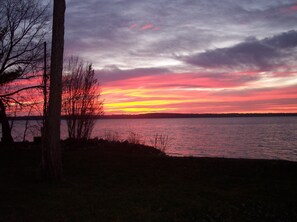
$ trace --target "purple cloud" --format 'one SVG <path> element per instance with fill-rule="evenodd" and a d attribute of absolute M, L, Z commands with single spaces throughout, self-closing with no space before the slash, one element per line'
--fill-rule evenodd
<path fill-rule="evenodd" d="M 287 61 L 294 57 L 294 50 L 297 45 L 297 32 L 294 30 L 276 35 L 275 35 L 275 36 L 258 40 L 255 38 L 249 38 L 245 41 L 230 47 L 220 48 L 212 50 L 208 50 L 204 52 L 185 57 L 182 59 L 186 62 L 192 65 L 198 66 L 206 68 L 232 68 L 255 69 L 268 70 L 276 66 L 286 64 Z"/>
<path fill-rule="evenodd" d="M 116 81 L 134 78 L 139 77 L 161 75 L 168 73 L 172 72 L 171 71 L 165 68 L 142 68 L 126 70 L 119 69 L 119 68 L 115 66 L 111 66 L 101 70 L 96 70 L 96 74 L 98 78 L 103 84 L 107 82 Z"/>

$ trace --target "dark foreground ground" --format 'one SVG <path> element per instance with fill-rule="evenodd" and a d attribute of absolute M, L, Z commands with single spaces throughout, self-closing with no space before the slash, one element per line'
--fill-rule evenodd
<path fill-rule="evenodd" d="M 182 158 L 167 157 L 151 149 L 125 144 L 115 144 L 105 142 L 97 145 L 68 144 L 63 156 L 64 164 L 64 181 L 58 184 L 49 184 L 41 180 L 39 173 L 40 154 L 38 150 L 13 148 L 4 149 L 1 144 L 0 157 L 0 221 L 145 221 L 261 221 L 297 221 L 297 163 L 278 161 L 242 160 L 232 159 Z"/>

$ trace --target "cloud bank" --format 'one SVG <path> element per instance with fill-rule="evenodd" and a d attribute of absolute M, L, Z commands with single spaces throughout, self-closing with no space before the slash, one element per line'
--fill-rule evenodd
<path fill-rule="evenodd" d="M 297 4 L 295 0 L 224 0 L 152 0 L 148 1 L 132 0 L 68 0 L 66 16 L 65 51 L 66 56 L 75 55 L 81 56 L 86 61 L 92 62 L 102 87 L 102 95 L 105 100 L 106 108 L 106 113 L 174 112 L 297 112 L 297 92 L 297 67 L 296 63 L 297 47 L 297 12 Z"/>
<path fill-rule="evenodd" d="M 279 34 L 272 37 L 265 38 L 261 40 L 251 37 L 245 41 L 230 47 L 220 48 L 212 50 L 208 50 L 204 52 L 188 56 L 183 60 L 190 64 L 206 68 L 235 68 L 252 69 L 269 70 L 278 66 L 286 64 L 288 60 L 296 59 L 295 50 L 297 46 L 297 31 L 291 29 L 291 31 Z"/>

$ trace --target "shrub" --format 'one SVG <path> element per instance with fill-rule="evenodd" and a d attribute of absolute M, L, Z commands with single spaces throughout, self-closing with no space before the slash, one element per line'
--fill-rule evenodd
<path fill-rule="evenodd" d="M 143 145 L 146 143 L 144 142 L 146 141 L 142 140 L 142 136 L 141 135 L 134 132 L 130 131 L 127 139 L 128 142 L 134 144 L 139 144 Z"/>
<path fill-rule="evenodd" d="M 116 142 L 120 142 L 121 141 L 120 136 L 121 135 L 117 132 L 115 131 L 109 131 L 105 130 L 104 134 L 104 138 L 103 139 L 110 141 Z"/>
<path fill-rule="evenodd" d="M 151 140 L 150 141 L 153 147 L 154 147 L 165 153 L 166 149 L 168 145 L 169 139 L 168 135 L 160 134 L 155 134 Z"/>

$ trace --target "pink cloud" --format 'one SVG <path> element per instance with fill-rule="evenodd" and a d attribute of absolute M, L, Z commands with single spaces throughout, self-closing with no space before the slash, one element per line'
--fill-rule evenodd
<path fill-rule="evenodd" d="M 297 11 L 297 5 L 294 5 L 290 7 L 289 6 L 288 10 L 293 11 Z"/>
<path fill-rule="evenodd" d="M 140 30 L 144 30 L 151 29 L 155 26 L 152 24 L 145 24 L 147 25 L 143 25 L 140 29 Z"/>
<path fill-rule="evenodd" d="M 142 86 L 150 88 L 158 88 L 162 87 L 171 88 L 192 88 L 196 87 L 203 88 L 225 88 L 245 85 L 246 81 L 240 78 L 253 78 L 257 74 L 254 72 L 246 72 L 244 73 L 234 73 L 233 75 L 221 76 L 223 77 L 217 76 L 205 75 L 198 73 L 171 73 L 158 75 L 135 77 L 123 80 L 114 81 L 106 84 L 113 86 L 120 86 L 124 85 L 128 87 L 133 87 L 138 88 L 136 87 Z"/>
<path fill-rule="evenodd" d="M 132 24 L 129 28 L 131 30 L 132 30 L 138 27 L 139 25 L 136 23 Z"/>
<path fill-rule="evenodd" d="M 289 13 L 287 12 L 291 13 L 290 12 L 292 13 L 296 11 L 297 11 L 297 5 L 293 5 L 288 7 L 283 7 L 278 10 L 282 13 Z"/>
<path fill-rule="evenodd" d="M 244 72 L 236 72 L 224 75 L 225 74 L 193 73 L 165 73 L 146 76 L 135 77 L 102 83 L 100 88 L 105 105 L 105 114 L 159 112 L 199 113 L 224 113 L 237 112 L 241 113 L 252 112 L 297 112 L 297 89 L 296 84 L 288 87 L 262 88 L 249 88 L 250 81 L 249 78 L 257 77 L 261 71 L 248 71 Z M 42 104 L 42 91 L 30 92 L 23 92 L 28 102 L 39 102 Z M 24 80 L 15 83 L 14 87 L 19 86 L 27 86 L 31 84 L 39 84 L 37 79 L 33 81 Z M 26 114 L 25 109 L 22 113 Z M 40 104 L 39 111 L 42 108 Z"/>
<path fill-rule="evenodd" d="M 252 71 L 250 72 L 241 72 L 231 73 L 230 79 L 228 75 L 223 78 L 218 77 L 213 77 L 197 73 L 172 73 L 150 76 L 135 77 L 128 79 L 108 82 L 102 86 L 103 97 L 107 103 L 106 112 L 111 114 L 120 113 L 166 112 L 193 113 L 224 113 L 237 112 L 241 113 L 252 112 L 297 112 L 297 90 L 296 86 L 277 88 L 259 88 L 255 89 L 249 88 L 249 81 L 242 81 L 239 76 L 250 77 L 258 76 L 259 72 Z M 239 90 L 243 86 L 245 87 Z"/>
<path fill-rule="evenodd" d="M 156 31 L 161 29 L 161 27 L 159 26 L 155 26 L 152 24 L 138 25 L 140 24 L 135 23 L 129 26 L 130 31 L 131 30 L 140 30 L 142 31 L 147 30 L 151 30 Z"/>

